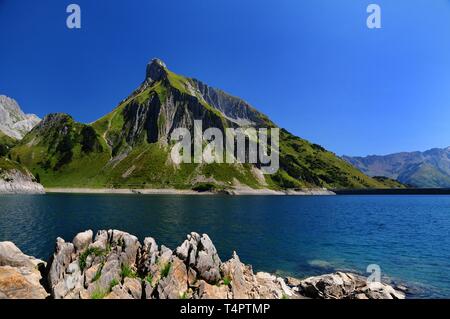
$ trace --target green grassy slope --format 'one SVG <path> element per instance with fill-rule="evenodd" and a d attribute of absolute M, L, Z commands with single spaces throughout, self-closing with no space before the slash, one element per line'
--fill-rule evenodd
<path fill-rule="evenodd" d="M 0 130 L 0 156 L 4 156 L 8 154 L 9 150 L 15 145 L 16 145 L 18 141 L 15 139 L 8 136 L 2 132 Z"/>
<path fill-rule="evenodd" d="M 0 157 L 0 178 L 2 173 L 8 171 L 12 170 L 16 170 L 22 172 L 22 173 L 26 173 L 26 168 L 22 165 L 16 162 L 5 157 Z"/>
<path fill-rule="evenodd" d="M 382 183 L 388 187 L 388 188 L 392 188 L 403 189 L 410 187 L 398 181 L 387 177 L 381 176 L 375 176 L 374 179 Z"/>
<path fill-rule="evenodd" d="M 47 117 L 36 127 L 29 133 L 24 138 L 17 146 L 12 149 L 11 153 L 12 159 L 20 159 L 21 163 L 27 166 L 34 175 L 39 174 L 41 181 L 44 186 L 50 187 L 61 186 L 59 187 L 90 186 L 99 185 L 102 179 L 101 171 L 104 165 L 109 159 L 108 153 L 104 151 L 105 148 L 94 129 L 90 126 L 75 122 L 70 116 L 63 114 L 54 114 Z"/>
<path fill-rule="evenodd" d="M 349 188 L 387 188 L 385 184 L 367 176 L 334 154 L 326 150 L 319 145 L 308 142 L 291 134 L 285 130 L 281 130 L 280 137 L 280 169 L 278 173 L 269 177 L 275 183 L 274 187 L 291 188 L 300 188 L 323 187 L 330 189 Z"/>
<path fill-rule="evenodd" d="M 400 174 L 398 178 L 400 180 L 409 182 L 407 184 L 415 185 L 421 188 L 445 188 L 449 187 L 450 183 L 450 177 L 447 173 L 442 171 L 433 165 L 429 163 L 421 163 L 419 164 L 411 165 Z"/>

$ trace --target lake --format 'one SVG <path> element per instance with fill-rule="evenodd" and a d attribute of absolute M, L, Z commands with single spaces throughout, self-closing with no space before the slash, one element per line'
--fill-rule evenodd
<path fill-rule="evenodd" d="M 46 260 L 53 251 L 56 237 L 71 241 L 76 233 L 89 229 L 121 229 L 137 236 L 142 241 L 145 236 L 153 236 L 158 243 L 175 249 L 190 231 L 209 234 L 217 248 L 223 261 L 231 257 L 232 251 L 236 250 L 242 261 L 253 265 L 254 270 L 272 272 L 300 277 L 322 274 L 338 270 L 350 270 L 365 274 L 368 264 L 379 264 L 384 277 L 411 287 L 411 296 L 422 298 L 450 298 L 450 196 L 400 196 L 388 195 L 366 196 L 252 196 L 102 195 L 50 194 L 38 196 L 0 195 L 0 241 L 13 241 L 23 252 Z"/>

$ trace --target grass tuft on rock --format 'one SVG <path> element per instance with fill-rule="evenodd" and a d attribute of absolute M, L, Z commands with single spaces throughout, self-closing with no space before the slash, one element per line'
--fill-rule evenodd
<path fill-rule="evenodd" d="M 152 274 L 148 274 L 144 279 L 147 283 L 149 283 L 152 288 L 153 286 L 153 278 Z"/>
<path fill-rule="evenodd" d="M 114 278 L 110 283 L 109 288 L 110 291 L 112 291 L 112 290 L 115 286 L 119 285 L 119 281 L 118 280 Z"/>
<path fill-rule="evenodd" d="M 229 276 L 225 276 L 223 279 L 223 284 L 227 286 L 229 286 L 231 284 L 232 280 Z"/>
<path fill-rule="evenodd" d="M 107 251 L 97 247 L 92 247 L 88 248 L 80 254 L 79 259 L 79 266 L 82 272 L 86 267 L 86 261 L 88 256 L 93 255 L 97 257 L 102 256 L 104 256 L 107 252 Z"/>
<path fill-rule="evenodd" d="M 168 263 L 164 265 L 161 271 L 161 278 L 164 278 L 168 276 L 170 272 L 172 264 L 169 261 Z"/>
<path fill-rule="evenodd" d="M 108 293 L 108 292 L 101 289 L 102 288 L 98 288 L 95 290 L 94 291 L 91 296 L 91 299 L 104 299 Z"/>
<path fill-rule="evenodd" d="M 123 279 L 128 278 L 136 278 L 138 277 L 136 272 L 132 270 L 132 268 L 128 265 L 123 264 L 121 267 L 121 276 Z"/>

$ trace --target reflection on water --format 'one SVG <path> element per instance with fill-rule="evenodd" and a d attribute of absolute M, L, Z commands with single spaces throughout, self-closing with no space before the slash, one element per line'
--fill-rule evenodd
<path fill-rule="evenodd" d="M 450 280 L 446 273 L 450 267 L 450 196 L 345 196 L 323 197 L 231 196 L 184 196 L 158 195 L 152 196 L 51 194 L 43 196 L 0 196 L 0 240 L 13 240 L 25 253 L 46 259 L 53 250 L 56 237 L 72 240 L 75 234 L 86 229 L 120 229 L 136 235 L 142 240 L 146 236 L 152 236 L 161 244 L 174 248 L 181 243 L 188 232 L 208 233 L 216 245 L 222 259 L 228 259 L 235 249 L 244 262 L 252 264 L 255 269 L 299 276 L 319 274 L 337 269 L 350 269 L 363 273 L 369 264 L 380 264 L 384 275 L 417 287 L 416 296 L 450 297 Z"/>

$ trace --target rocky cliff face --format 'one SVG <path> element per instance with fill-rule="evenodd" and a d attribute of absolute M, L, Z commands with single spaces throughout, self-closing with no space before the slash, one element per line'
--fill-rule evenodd
<path fill-rule="evenodd" d="M 40 119 L 36 115 L 32 114 L 25 114 L 20 108 L 16 101 L 4 95 L 0 95 L 0 131 L 9 136 L 16 139 L 22 139 L 24 135 L 30 131 L 33 127 L 39 123 Z"/>
<path fill-rule="evenodd" d="M 25 168 L 18 163 L 5 158 L 0 158 L 0 194 L 41 194 L 45 193 L 44 187 L 36 181 L 35 177 Z"/>
<path fill-rule="evenodd" d="M 193 85 L 203 99 L 210 105 L 225 115 L 225 117 L 240 126 L 252 126 L 257 127 L 267 125 L 274 126 L 274 124 L 270 122 L 266 116 L 259 112 L 242 99 L 230 95 L 221 90 L 211 87 L 204 83 L 196 79 L 192 79 Z"/>
<path fill-rule="evenodd" d="M 62 299 L 273 299 L 290 298 L 294 299 L 309 298 L 340 299 L 404 299 L 405 294 L 386 284 L 380 283 L 367 283 L 364 278 L 353 274 L 339 273 L 299 280 L 294 278 L 283 278 L 263 272 L 254 273 L 251 266 L 243 264 L 236 253 L 227 262 L 222 262 L 214 245 L 208 235 L 204 234 L 191 233 L 179 247 L 173 250 L 163 245 L 159 246 L 153 237 L 146 237 L 142 245 L 134 235 L 117 230 L 99 231 L 94 237 L 92 231 L 88 230 L 75 236 L 72 242 L 67 242 L 60 238 L 57 239 L 56 249 L 43 274 L 51 298 Z M 0 296 L 8 298 L 44 298 L 46 294 L 43 288 L 36 280 L 40 278 L 35 270 L 36 263 L 33 258 L 26 257 L 11 243 L 0 243 L 0 267 L 0 287 Z M 17 271 L 17 267 L 23 266 L 23 260 L 27 261 L 26 268 L 34 274 L 33 280 L 23 280 L 27 293 L 15 293 L 22 288 L 10 283 L 21 276 Z"/>
<path fill-rule="evenodd" d="M 45 192 L 44 188 L 41 184 L 37 183 L 33 176 L 30 174 L 25 174 L 19 171 L 15 170 L 4 172 L 0 172 L 0 194 L 44 194 Z"/>

